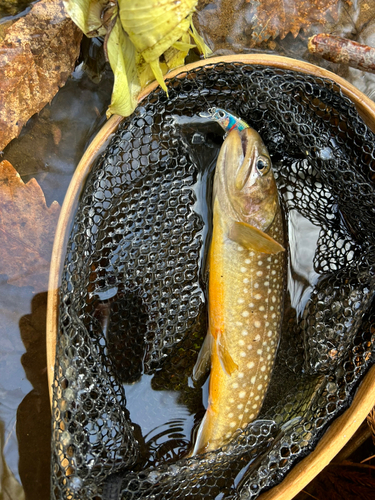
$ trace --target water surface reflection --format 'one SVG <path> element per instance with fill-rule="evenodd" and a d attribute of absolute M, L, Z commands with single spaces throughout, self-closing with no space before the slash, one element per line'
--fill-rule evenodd
<path fill-rule="evenodd" d="M 0 463 L 0 486 L 6 487 L 5 473 L 24 488 L 12 490 L 11 499 L 21 500 L 24 494 L 26 499 L 49 500 L 50 476 L 50 414 L 46 368 L 46 318 L 47 292 L 36 295 L 31 286 L 17 287 L 7 284 L 7 275 L 0 275 L 0 442 L 3 457 Z M 34 176 L 44 190 L 48 207 L 55 199 L 61 204 L 75 169 L 84 151 L 105 120 L 105 112 L 110 100 L 112 77 L 109 71 L 105 71 L 100 82 L 94 83 L 79 66 L 67 83 L 48 106 L 29 120 L 18 139 L 13 140 L 5 149 L 1 160 L 8 160 L 20 174 L 25 183 Z"/>

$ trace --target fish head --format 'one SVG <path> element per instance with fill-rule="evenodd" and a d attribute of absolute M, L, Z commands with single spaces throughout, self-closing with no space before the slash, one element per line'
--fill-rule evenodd
<path fill-rule="evenodd" d="M 272 169 L 270 156 L 265 145 L 257 132 L 251 128 L 247 128 L 241 131 L 234 130 L 229 133 L 222 146 L 217 163 L 217 171 L 214 188 L 214 196 L 218 197 L 220 204 L 225 212 L 239 222 L 245 222 L 265 232 L 272 223 L 278 208 L 278 193 Z"/>

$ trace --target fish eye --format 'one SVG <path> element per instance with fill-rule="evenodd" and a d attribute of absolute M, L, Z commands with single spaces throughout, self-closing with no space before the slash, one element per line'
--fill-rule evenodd
<path fill-rule="evenodd" d="M 225 118 L 225 112 L 221 110 L 218 110 L 217 113 L 220 119 L 221 117 L 221 119 Z"/>
<path fill-rule="evenodd" d="M 259 156 L 256 162 L 256 167 L 258 171 L 261 175 L 266 175 L 269 171 L 271 166 L 271 162 L 269 158 L 265 156 Z"/>

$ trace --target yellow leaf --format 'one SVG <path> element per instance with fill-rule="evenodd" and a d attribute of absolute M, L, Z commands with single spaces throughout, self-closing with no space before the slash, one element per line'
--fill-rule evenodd
<path fill-rule="evenodd" d="M 191 29 L 190 33 L 194 40 L 200 53 L 203 54 L 204 58 L 208 57 L 211 53 L 212 55 L 212 50 L 206 45 L 203 39 L 199 34 L 196 29 L 193 23 L 192 16 L 191 14 L 189 17 Z"/>
<path fill-rule="evenodd" d="M 137 104 L 137 97 L 141 88 L 137 73 L 135 48 L 128 36 L 122 28 L 120 20 L 118 18 L 109 36 L 107 47 L 109 61 L 115 77 L 111 103 L 107 113 L 107 118 L 112 114 L 119 114 L 123 116 L 129 116 L 134 110 Z"/>
<path fill-rule="evenodd" d="M 77 26 L 88 36 L 105 36 L 106 30 L 102 25 L 101 13 L 105 5 L 108 3 L 107 0 L 64 0 L 64 6 L 68 14 Z"/>
<path fill-rule="evenodd" d="M 110 64 L 115 76 L 114 86 L 111 104 L 107 112 L 107 116 L 116 113 L 127 117 L 132 113 L 137 103 L 137 96 L 142 88 L 155 79 L 167 93 L 167 88 L 163 76 L 169 70 L 182 65 L 190 49 L 196 46 L 207 55 L 210 51 L 196 31 L 192 23 L 192 15 L 198 0 L 118 0 L 118 18 L 108 38 L 107 51 Z M 95 30 L 100 31 L 104 30 L 102 17 L 105 10 L 111 19 L 117 14 L 107 9 L 109 0 L 65 0 L 68 11 L 76 23 L 87 35 L 92 36 Z M 191 43 L 190 35 L 197 41 L 197 46 Z"/>
<path fill-rule="evenodd" d="M 195 47 L 196 45 L 189 43 L 185 43 L 180 41 L 176 41 L 172 46 L 174 48 L 180 51 L 183 51 L 187 53 L 190 49 Z"/>
<path fill-rule="evenodd" d="M 164 58 L 167 64 L 169 69 L 172 69 L 183 65 L 186 57 L 190 49 L 196 46 L 190 43 L 190 37 L 189 33 L 185 33 L 180 40 L 173 44 L 171 48 L 167 50 L 164 54 Z"/>
<path fill-rule="evenodd" d="M 155 76 L 153 72 L 149 63 L 145 61 L 140 53 L 136 52 L 136 64 L 139 81 L 142 89 L 146 87 L 150 83 L 155 80 Z M 160 62 L 159 61 L 159 65 L 163 75 L 167 73 L 169 69 L 169 65 L 167 64 L 167 60 L 165 57 L 166 63 Z"/>
<path fill-rule="evenodd" d="M 177 2 L 169 0 L 119 0 L 121 22 L 125 31 L 127 32 L 137 49 L 141 52 L 152 47 L 175 29 L 195 8 L 198 0 L 181 0 Z M 181 35 L 174 40 L 176 41 Z"/>
<path fill-rule="evenodd" d="M 151 47 L 147 48 L 141 52 L 144 59 L 148 62 L 152 61 L 158 58 L 179 39 L 180 39 L 182 35 L 188 31 L 189 27 L 189 19 L 185 19 L 169 33 L 165 36 L 158 42 Z"/>
<path fill-rule="evenodd" d="M 157 60 L 151 61 L 150 60 L 149 64 L 155 77 L 159 84 L 162 88 L 167 94 L 168 96 L 168 91 L 163 77 L 163 73 L 161 68 L 160 66 L 159 59 L 155 59 Z"/>
<path fill-rule="evenodd" d="M 137 72 L 141 88 L 145 88 L 147 84 L 154 80 L 154 75 L 149 64 L 145 62 L 143 57 L 137 52 L 136 53 L 136 60 Z"/>

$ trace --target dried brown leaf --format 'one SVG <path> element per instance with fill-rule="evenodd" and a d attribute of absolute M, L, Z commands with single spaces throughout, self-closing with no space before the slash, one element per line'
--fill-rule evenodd
<path fill-rule="evenodd" d="M 290 32 L 295 38 L 300 30 L 308 27 L 314 24 L 324 24 L 328 17 L 334 21 L 338 19 L 339 9 L 339 0 L 256 0 L 258 1 L 248 0 L 251 5 L 247 15 L 253 30 L 252 37 L 255 41 L 260 42 L 279 36 L 282 40 Z"/>
<path fill-rule="evenodd" d="M 340 463 L 331 463 L 307 486 L 305 490 L 298 495 L 295 500 L 313 498 L 320 500 L 371 500 L 374 498 L 375 484 L 375 467 L 370 465 L 359 464 L 348 461 L 344 461 Z"/>
<path fill-rule="evenodd" d="M 36 180 L 32 178 L 26 185 L 22 180 L 17 172 L 9 162 L 4 160 L 0 165 L 0 274 L 8 275 L 8 282 L 17 286 L 33 286 L 36 292 L 47 290 L 50 260 L 55 231 L 60 210 L 60 206 L 56 201 L 47 207 L 43 192 Z"/>
<path fill-rule="evenodd" d="M 338 499 L 355 500 L 363 499 L 364 500 L 371 500 L 374 498 L 375 484 L 375 475 L 372 466 L 365 467 L 358 464 L 347 462 L 341 464 L 330 464 L 325 470 L 324 478 L 320 484 L 319 491 L 321 498 L 336 498 L 327 496 L 323 497 L 323 494 L 327 495 L 328 490 L 334 491 Z"/>
<path fill-rule="evenodd" d="M 67 17 L 61 0 L 42 0 L 36 4 L 26 16 L 13 23 L 6 31 L 0 45 L 0 151 L 20 133 L 22 127 L 31 116 L 42 109 L 65 83 L 72 70 L 78 56 L 82 34 L 78 27 Z"/>
<path fill-rule="evenodd" d="M 252 47 L 258 46 L 269 49 L 274 50 L 276 46 L 272 39 L 279 37 L 283 40 L 290 32 L 295 38 L 302 29 L 306 29 L 311 26 L 315 27 L 320 24 L 326 27 L 337 22 L 342 4 L 346 9 L 347 0 L 199 0 L 196 17 L 194 21 L 204 35 L 216 55 L 227 54 L 233 52 L 246 52 Z"/>

